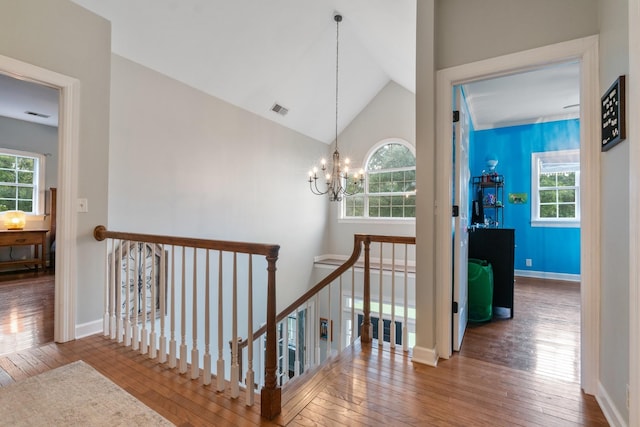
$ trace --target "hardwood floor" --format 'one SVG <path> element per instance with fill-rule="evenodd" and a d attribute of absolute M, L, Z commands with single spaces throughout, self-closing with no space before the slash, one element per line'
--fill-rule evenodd
<path fill-rule="evenodd" d="M 290 383 L 283 390 L 283 412 L 273 423 L 260 419 L 258 406 L 246 407 L 243 396 L 233 401 L 205 386 L 103 337 L 95 336 L 63 344 L 51 343 L 0 357 L 0 387 L 78 359 L 83 360 L 174 423 L 181 426 L 230 425 L 349 426 L 355 425 L 494 426 L 601 426 L 608 425 L 594 398 L 581 393 L 578 381 L 579 363 L 579 290 L 576 285 L 559 282 L 554 283 L 519 279 L 516 286 L 516 318 L 509 320 L 496 320 L 483 325 L 474 325 L 468 329 L 461 351 L 435 368 L 413 364 L 407 355 L 384 348 L 355 345 L 317 371 Z M 3 310 L 0 314 L 3 329 L 7 318 Z"/>
<path fill-rule="evenodd" d="M 54 337 L 54 275 L 49 272 L 41 272 L 37 273 L 30 271 L 26 272 L 12 272 L 0 274 L 0 356 L 6 354 L 30 348 L 53 341 Z"/>

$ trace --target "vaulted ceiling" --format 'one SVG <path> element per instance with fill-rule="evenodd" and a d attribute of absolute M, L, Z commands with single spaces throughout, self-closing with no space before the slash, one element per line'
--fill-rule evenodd
<path fill-rule="evenodd" d="M 416 0 L 108 0 L 72 0 L 112 22 L 112 51 L 211 95 L 328 144 L 334 139 L 335 121 L 336 24 L 332 16 L 337 12 L 343 15 L 339 37 L 339 103 L 338 130 L 342 131 L 391 80 L 415 94 L 416 62 Z M 579 63 L 552 66 L 532 72 L 466 84 L 465 89 L 476 129 L 481 129 L 577 117 L 579 110 Z M 36 85 L 13 81 L 20 86 L 11 90 L 7 85 L 14 80 L 0 77 L 0 115 L 52 125 L 57 124 L 56 91 L 45 87 L 38 93 Z M 271 111 L 276 102 L 289 112 L 283 116 Z M 25 114 L 25 110 L 50 115 L 49 119 Z"/>

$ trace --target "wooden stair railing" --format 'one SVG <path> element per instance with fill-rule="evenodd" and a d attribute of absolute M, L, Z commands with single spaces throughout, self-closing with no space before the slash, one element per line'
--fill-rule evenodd
<path fill-rule="evenodd" d="M 360 259 L 364 248 L 364 254 L 363 267 L 364 271 L 363 280 L 363 320 L 360 326 L 360 338 L 362 343 L 371 343 L 373 336 L 373 327 L 371 320 L 371 243 L 380 243 L 380 259 L 377 266 L 380 279 L 383 275 L 382 243 L 393 244 L 393 253 L 391 262 L 392 278 L 395 273 L 395 245 L 415 245 L 416 239 L 412 237 L 355 234 L 353 250 L 349 258 L 342 264 L 279 313 L 273 321 L 255 331 L 252 337 L 252 342 L 258 340 L 267 332 L 270 324 L 273 328 L 295 312 L 302 306 L 320 293 L 324 289 L 356 266 Z M 266 352 L 270 360 L 276 360 L 278 347 L 274 345 L 267 345 Z M 405 286 L 404 295 L 406 299 L 407 254 L 405 250 L 404 266 Z M 246 339 L 239 343 L 239 351 L 247 347 L 251 348 L 250 340 Z M 380 308 L 379 321 L 379 331 L 383 329 L 382 310 L 382 303 L 377 304 Z M 406 332 L 402 338 L 404 350 L 408 350 Z M 382 301 L 382 280 L 381 278 L 379 300 Z M 405 308 L 405 332 L 407 321 Z M 274 349 L 274 354 L 269 354 L 270 349 Z M 378 344 L 382 346 L 382 339 L 380 339 Z M 270 339 L 267 335 L 267 344 Z M 392 346 L 396 345 L 393 340 Z"/>
<path fill-rule="evenodd" d="M 173 368 L 177 366 L 180 374 L 187 374 L 193 379 L 200 377 L 198 331 L 202 317 L 197 314 L 204 304 L 204 348 L 202 376 L 204 385 L 211 383 L 210 324 L 210 251 L 218 251 L 218 346 L 218 360 L 216 374 L 216 389 L 220 392 L 225 390 L 225 360 L 223 354 L 223 308 L 223 266 L 233 255 L 232 310 L 232 345 L 229 381 L 231 398 L 239 398 L 238 321 L 237 297 L 238 291 L 238 254 L 245 254 L 248 261 L 247 272 L 247 336 L 253 335 L 253 255 L 263 255 L 267 265 L 266 294 L 266 357 L 264 365 L 264 385 L 261 391 L 261 415 L 270 420 L 281 412 L 281 391 L 276 379 L 276 263 L 279 251 L 278 245 L 223 241 L 109 231 L 103 225 L 94 228 L 94 238 L 99 241 L 110 239 L 111 249 L 106 245 L 107 274 L 105 292 L 104 333 L 110 337 Z M 198 286 L 202 268 L 197 265 L 206 255 L 204 301 L 199 304 L 198 297 L 202 291 Z M 187 251 L 193 256 L 192 293 L 187 295 Z M 191 372 L 187 373 L 187 334 L 193 341 L 191 352 Z M 251 356 L 245 381 L 248 385 L 255 383 Z M 254 404 L 254 387 L 246 387 L 246 405 Z M 176 326 L 179 321 L 182 340 L 177 357 Z M 191 298 L 191 328 L 188 332 L 187 302 Z M 170 337 L 165 336 L 165 320 L 170 317 Z M 182 261 L 175 264 L 176 253 L 182 254 Z M 181 292 L 176 296 L 177 281 Z M 165 306 L 168 301 L 172 304 L 167 310 Z M 176 297 L 180 302 L 180 307 L 176 307 Z M 176 271 L 182 274 L 176 279 Z M 169 296 L 166 289 L 170 283 Z M 157 327 L 160 329 L 158 341 Z"/>
<path fill-rule="evenodd" d="M 281 383 L 278 378 L 278 349 L 285 351 L 287 343 L 278 339 L 278 325 L 301 306 L 328 287 L 329 291 L 329 313 L 331 313 L 331 284 L 338 279 L 342 289 L 342 275 L 352 269 L 352 296 L 355 279 L 354 271 L 364 249 L 364 260 L 362 322 L 360 326 L 362 343 L 371 343 L 373 336 L 371 318 L 371 243 L 380 243 L 380 259 L 378 264 L 380 281 L 378 330 L 382 331 L 383 271 L 383 244 L 392 243 L 392 283 L 395 279 L 395 244 L 405 244 L 404 268 L 405 282 L 405 329 L 407 322 L 407 245 L 415 245 L 415 237 L 405 237 L 355 234 L 352 254 L 346 261 L 278 314 L 276 314 L 276 263 L 280 246 L 273 245 L 212 240 L 109 231 L 102 225 L 94 229 L 94 238 L 99 241 L 110 239 L 106 246 L 107 279 L 106 277 L 104 328 L 105 334 L 173 368 L 177 366 L 180 374 L 186 374 L 195 379 L 202 375 L 204 385 L 211 383 L 210 323 L 217 323 L 210 319 L 210 266 L 209 251 L 218 251 L 218 313 L 216 391 L 225 391 L 225 360 L 223 356 L 224 342 L 231 344 L 231 360 L 228 374 L 231 398 L 238 398 L 242 374 L 246 372 L 244 379 L 246 405 L 252 405 L 255 386 L 254 378 L 253 345 L 265 335 L 264 362 L 257 367 L 264 372 L 260 394 L 261 416 L 273 420 L 281 411 Z M 253 255 L 264 256 L 266 263 L 266 314 L 263 326 L 253 332 Z M 238 330 L 238 271 L 237 254 L 248 256 L 247 277 L 247 336 L 253 339 L 243 341 Z M 233 253 L 232 312 L 233 331 L 225 336 L 223 332 L 223 302 L 223 277 L 223 253 Z M 199 365 L 200 357 L 197 331 L 203 316 L 197 316 L 204 304 L 204 350 L 202 371 Z M 193 256 L 192 294 L 187 295 L 186 254 L 188 250 Z M 190 374 L 187 365 L 187 334 L 192 338 Z M 186 305 L 191 296 L 191 330 L 187 332 Z M 182 342 L 178 349 L 174 330 L 179 322 Z M 170 340 L 165 335 L 165 317 L 170 319 Z M 143 282 L 153 282 L 154 277 L 159 285 L 149 287 L 150 299 Z M 202 270 L 206 270 L 203 291 L 198 285 Z M 242 369 L 244 348 L 248 349 L 246 370 Z M 204 303 L 198 303 L 198 295 L 204 291 Z M 182 261 L 175 265 L 176 252 L 182 256 Z M 403 345 L 406 351 L 407 335 L 403 333 Z M 207 254 L 204 268 L 199 263 Z M 138 301 L 142 301 L 146 309 L 141 309 Z M 172 304 L 168 309 L 164 306 L 169 300 Z M 332 350 L 329 339 L 327 354 Z M 177 284 L 181 293 L 175 295 Z M 182 316 L 179 320 L 175 318 L 176 312 Z M 181 307 L 176 307 L 176 297 Z M 130 303 L 131 291 L 134 301 Z M 136 276 L 139 283 L 135 286 Z"/>

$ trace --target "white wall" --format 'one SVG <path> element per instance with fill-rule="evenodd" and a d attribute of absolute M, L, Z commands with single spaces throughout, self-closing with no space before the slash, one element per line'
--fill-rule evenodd
<path fill-rule="evenodd" d="M 597 0 L 484 0 L 480 1 L 466 0 L 436 0 L 436 38 L 438 45 L 436 49 L 436 67 L 440 69 L 556 43 L 588 36 L 597 33 Z"/>
<path fill-rule="evenodd" d="M 392 81 L 386 85 L 357 117 L 343 131 L 339 136 L 339 148 L 342 156 L 351 158 L 352 170 L 358 170 L 364 167 L 365 158 L 370 149 L 380 141 L 390 138 L 400 138 L 415 146 L 415 95 L 396 83 Z M 332 202 L 329 209 L 328 246 L 328 252 L 332 254 L 349 255 L 353 248 L 353 236 L 357 233 L 392 235 L 405 236 L 415 236 L 415 222 L 382 223 L 374 221 L 339 220 L 340 203 Z M 332 144 L 327 152 L 332 151 L 336 145 Z"/>
<path fill-rule="evenodd" d="M 278 309 L 282 308 L 303 293 L 309 285 L 314 256 L 323 252 L 327 219 L 327 200 L 310 193 L 306 180 L 309 167 L 326 152 L 326 145 L 222 101 L 114 54 L 112 60 L 111 127 L 109 182 L 109 228 L 115 230 L 179 236 L 281 244 L 281 251 L 277 265 Z"/>
<path fill-rule="evenodd" d="M 0 54 L 75 78 L 80 80 L 80 117 L 78 165 L 78 194 L 89 200 L 89 212 L 78 216 L 77 227 L 77 294 L 76 298 L 77 322 L 82 323 L 98 319 L 102 310 L 102 286 L 104 279 L 103 245 L 94 240 L 92 233 L 95 225 L 107 223 L 107 183 L 109 124 L 110 24 L 105 20 L 66 0 L 0 0 Z"/>
<path fill-rule="evenodd" d="M 629 242 L 629 162 L 631 138 L 627 139 L 608 151 L 601 154 L 602 175 L 602 270 L 601 309 L 600 386 L 600 398 L 615 409 L 614 410 L 624 423 L 628 423 L 629 412 L 626 406 L 626 386 L 629 381 Z M 607 0 L 600 2 L 600 87 L 603 94 L 619 75 L 627 75 L 629 71 L 628 51 L 628 0 Z"/>

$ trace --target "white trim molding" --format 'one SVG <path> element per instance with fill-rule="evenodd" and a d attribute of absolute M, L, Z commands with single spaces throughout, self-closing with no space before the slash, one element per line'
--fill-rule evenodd
<path fill-rule="evenodd" d="M 56 247 L 54 330 L 54 340 L 59 343 L 75 339 L 77 265 L 76 247 L 77 225 L 77 215 L 73 207 L 76 195 L 78 168 L 80 82 L 76 79 L 37 66 L 0 55 L 0 73 L 59 89 L 60 94 L 59 105 L 58 150 L 59 155 L 58 174 L 58 208 Z"/>
<path fill-rule="evenodd" d="M 596 396 L 596 399 L 606 419 L 610 426 L 617 427 L 627 427 L 628 424 L 626 423 L 625 419 L 616 408 L 616 406 L 604 387 L 603 387 L 601 383 L 598 383 L 598 392 Z"/>
<path fill-rule="evenodd" d="M 578 274 L 560 273 L 546 272 L 542 271 L 524 270 L 514 270 L 514 274 L 516 277 L 516 283 L 518 276 L 523 277 L 553 280 L 575 282 L 581 282 L 581 276 Z"/>
<path fill-rule="evenodd" d="M 439 359 L 437 349 L 432 349 L 418 346 L 414 346 L 412 350 L 412 362 L 430 366 L 436 367 Z"/>
<path fill-rule="evenodd" d="M 640 113 L 637 102 L 629 102 L 627 116 L 633 120 L 627 120 L 627 127 L 629 143 L 629 159 L 630 165 L 629 188 L 630 222 L 629 226 L 630 240 L 629 257 L 630 261 L 629 284 L 629 416 L 629 426 L 640 426 L 640 264 L 634 261 L 640 258 L 640 198 L 638 194 L 640 188 L 640 125 L 636 119 Z M 629 56 L 629 77 L 627 81 L 628 99 L 637 101 L 640 97 L 640 0 L 629 0 L 629 20 L 628 24 Z"/>
<path fill-rule="evenodd" d="M 104 332 L 104 328 L 103 319 L 99 319 L 94 321 L 76 325 L 75 330 L 75 338 L 79 339 L 90 336 L 95 334 Z"/>
<path fill-rule="evenodd" d="M 438 249 L 436 253 L 436 349 L 440 356 L 447 359 L 452 355 L 451 334 L 452 262 L 450 205 L 452 186 L 452 144 L 445 141 L 452 141 L 451 111 L 453 87 L 464 83 L 526 71 L 549 65 L 572 61 L 581 61 L 580 97 L 581 101 L 580 131 L 581 149 L 581 186 L 584 190 L 581 206 L 581 274 L 582 282 L 581 291 L 582 313 L 581 329 L 582 387 L 589 394 L 596 394 L 599 373 L 600 313 L 600 188 L 599 184 L 600 172 L 599 114 L 598 36 L 587 37 L 440 70 L 436 77 L 436 140 L 440 142 L 436 147 L 436 245 Z"/>

